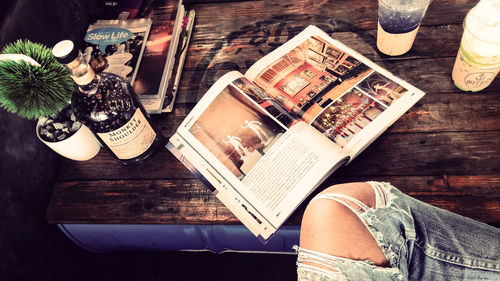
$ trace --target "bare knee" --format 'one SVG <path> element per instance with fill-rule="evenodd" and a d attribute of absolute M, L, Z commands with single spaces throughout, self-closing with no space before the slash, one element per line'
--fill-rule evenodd
<path fill-rule="evenodd" d="M 324 190 L 318 195 L 332 193 L 340 194 L 352 197 L 360 201 L 369 207 L 374 208 L 375 206 L 375 194 L 373 189 L 368 183 L 362 182 L 356 182 L 354 183 L 347 183 L 334 185 L 329 187 Z"/>
<path fill-rule="evenodd" d="M 388 262 L 377 243 L 361 220 L 350 209 L 338 202 L 331 200 L 321 199 L 312 201 L 307 207 L 302 221 L 300 241 L 300 246 L 307 249 L 321 252 L 335 256 L 358 260 L 364 260 L 368 259 L 381 266 L 386 266 Z M 372 188 L 366 183 L 351 183 L 332 186 L 326 189 L 318 195 L 333 193 L 349 196 L 358 200 L 363 204 L 371 208 L 375 207 L 375 194 Z M 358 203 L 350 206 L 357 209 Z"/>

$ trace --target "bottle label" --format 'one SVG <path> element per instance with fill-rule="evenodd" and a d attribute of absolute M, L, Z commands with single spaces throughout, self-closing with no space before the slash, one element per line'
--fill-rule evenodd
<path fill-rule="evenodd" d="M 156 136 L 155 132 L 141 111 L 138 108 L 132 118 L 124 125 L 118 129 L 107 133 L 96 133 L 119 159 L 131 159 L 138 156 L 147 151 L 154 141 Z"/>
<path fill-rule="evenodd" d="M 452 75 L 453 80 L 456 86 L 463 90 L 468 91 L 479 91 L 487 87 L 493 80 L 497 74 L 500 70 L 500 66 L 487 68 L 468 59 L 462 54 L 462 50 L 460 49 L 457 56 L 453 70 Z"/>
<path fill-rule="evenodd" d="M 419 25 L 416 29 L 405 33 L 390 33 L 385 31 L 382 27 L 379 21 L 378 25 L 377 38 L 377 48 L 383 53 L 392 56 L 398 56 L 403 54 L 409 51 L 412 46 L 419 29 Z"/>

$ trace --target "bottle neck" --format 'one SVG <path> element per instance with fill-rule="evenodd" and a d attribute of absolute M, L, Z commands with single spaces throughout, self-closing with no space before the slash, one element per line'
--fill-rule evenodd
<path fill-rule="evenodd" d="M 89 92 L 93 90 L 98 84 L 100 78 L 86 62 L 83 56 L 80 52 L 77 58 L 71 62 L 66 65 L 70 71 L 72 78 L 79 87 L 82 92 Z"/>

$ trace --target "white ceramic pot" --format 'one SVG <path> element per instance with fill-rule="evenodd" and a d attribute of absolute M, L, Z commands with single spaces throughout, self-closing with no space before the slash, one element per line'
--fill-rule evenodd
<path fill-rule="evenodd" d="M 69 159 L 80 161 L 88 160 L 94 157 L 99 151 L 101 147 L 99 142 L 92 133 L 86 126 L 82 124 L 81 128 L 75 133 L 68 138 L 61 141 L 55 142 L 48 142 L 44 140 L 40 137 L 39 130 L 40 126 L 45 122 L 46 118 L 41 118 L 38 122 L 36 128 L 36 133 L 38 138 L 49 147 L 56 152 L 61 155 Z"/>

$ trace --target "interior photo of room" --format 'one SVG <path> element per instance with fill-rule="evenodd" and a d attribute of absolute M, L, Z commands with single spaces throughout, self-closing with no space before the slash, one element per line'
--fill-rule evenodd
<path fill-rule="evenodd" d="M 358 60 L 330 44 L 314 37 L 310 37 L 300 45 L 267 67 L 254 79 L 255 83 L 280 103 L 295 116 L 301 118 L 310 124 L 327 106 L 362 80 L 373 71 Z"/>
<path fill-rule="evenodd" d="M 405 94 L 408 90 L 399 84 L 376 72 L 374 72 L 361 82 L 358 86 L 363 91 L 376 99 L 386 105 L 389 106 L 395 101 Z"/>
<path fill-rule="evenodd" d="M 284 108 L 282 104 L 276 100 L 246 78 L 242 77 L 232 82 L 233 85 L 243 91 L 247 96 L 253 100 L 275 118 L 285 127 L 290 127 L 297 122 L 296 117 L 291 114 L 288 110 Z"/>
<path fill-rule="evenodd" d="M 369 124 L 387 108 L 387 107 L 361 91 L 355 87 L 331 104 L 313 121 L 312 125 L 338 145 L 344 147 L 355 135 Z"/>

